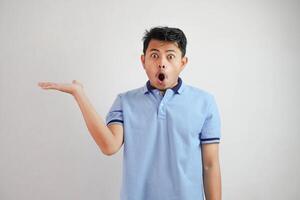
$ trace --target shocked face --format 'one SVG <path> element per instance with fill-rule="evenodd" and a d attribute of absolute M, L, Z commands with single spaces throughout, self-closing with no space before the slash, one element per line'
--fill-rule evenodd
<path fill-rule="evenodd" d="M 149 43 L 148 47 L 145 54 L 141 56 L 141 60 L 144 68 L 152 86 L 153 86 L 160 90 L 165 90 L 174 87 L 177 83 L 178 77 L 180 73 L 184 68 L 187 62 L 187 57 L 183 57 L 179 48 L 176 42 L 163 41 L 152 39 Z"/>

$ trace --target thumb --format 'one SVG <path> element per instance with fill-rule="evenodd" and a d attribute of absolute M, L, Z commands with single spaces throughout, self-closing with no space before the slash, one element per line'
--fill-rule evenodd
<path fill-rule="evenodd" d="M 75 80 L 73 80 L 72 83 L 78 85 L 80 85 L 82 88 L 83 86 L 79 81 Z"/>

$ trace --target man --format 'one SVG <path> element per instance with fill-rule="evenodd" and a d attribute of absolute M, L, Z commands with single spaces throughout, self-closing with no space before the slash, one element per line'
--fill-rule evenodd
<path fill-rule="evenodd" d="M 82 112 L 89 131 L 102 152 L 106 155 L 114 155 L 124 143 L 123 159 L 123 173 L 121 193 L 121 200 L 190 200 L 203 199 L 202 189 L 204 189 L 206 200 L 221 200 L 221 177 L 218 152 L 221 133 L 219 112 L 213 95 L 201 89 L 185 84 L 179 75 L 189 61 L 185 55 L 187 42 L 184 34 L 179 28 L 161 27 L 155 27 L 145 33 L 143 53 L 141 60 L 144 69 L 149 79 L 143 87 L 118 94 L 106 117 L 106 124 L 97 114 L 84 93 L 82 84 L 74 80 L 72 84 L 61 84 L 45 82 L 38 84 L 45 89 L 54 89 L 73 94 Z"/>

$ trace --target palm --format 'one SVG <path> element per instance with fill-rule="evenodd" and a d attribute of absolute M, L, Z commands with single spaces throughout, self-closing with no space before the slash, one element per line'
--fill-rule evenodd
<path fill-rule="evenodd" d="M 45 82 L 39 82 L 38 85 L 43 89 L 52 89 L 64 92 L 71 94 L 75 94 L 73 93 L 78 90 L 83 89 L 83 85 L 77 81 L 75 80 L 74 79 L 72 83 L 63 83 Z"/>

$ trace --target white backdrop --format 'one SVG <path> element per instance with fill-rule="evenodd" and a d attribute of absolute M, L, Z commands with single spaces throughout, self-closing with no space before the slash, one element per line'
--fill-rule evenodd
<path fill-rule="evenodd" d="M 220 149 L 223 200 L 295 200 L 300 198 L 299 185 L 300 185 L 299 122 L 300 83 L 299 79 L 300 29 L 300 1 L 230 1 L 157 1 L 120 1 L 78 0 L 74 1 L 32 0 L 0 0 L 0 162 L 0 200 L 24 199 L 29 200 L 67 200 L 98 199 L 109 200 L 118 199 L 121 181 L 122 159 L 123 148 L 116 154 L 110 157 L 102 154 L 88 132 L 78 106 L 72 96 L 56 91 L 43 90 L 36 85 L 40 81 L 69 82 L 75 79 L 83 83 L 87 95 L 103 120 L 117 93 L 143 86 L 148 80 L 140 62 L 140 56 L 142 52 L 142 39 L 145 29 L 160 25 L 179 27 L 184 31 L 188 39 L 187 52 L 189 62 L 181 76 L 186 83 L 206 90 L 215 95 L 222 119 L 222 137 Z"/>

